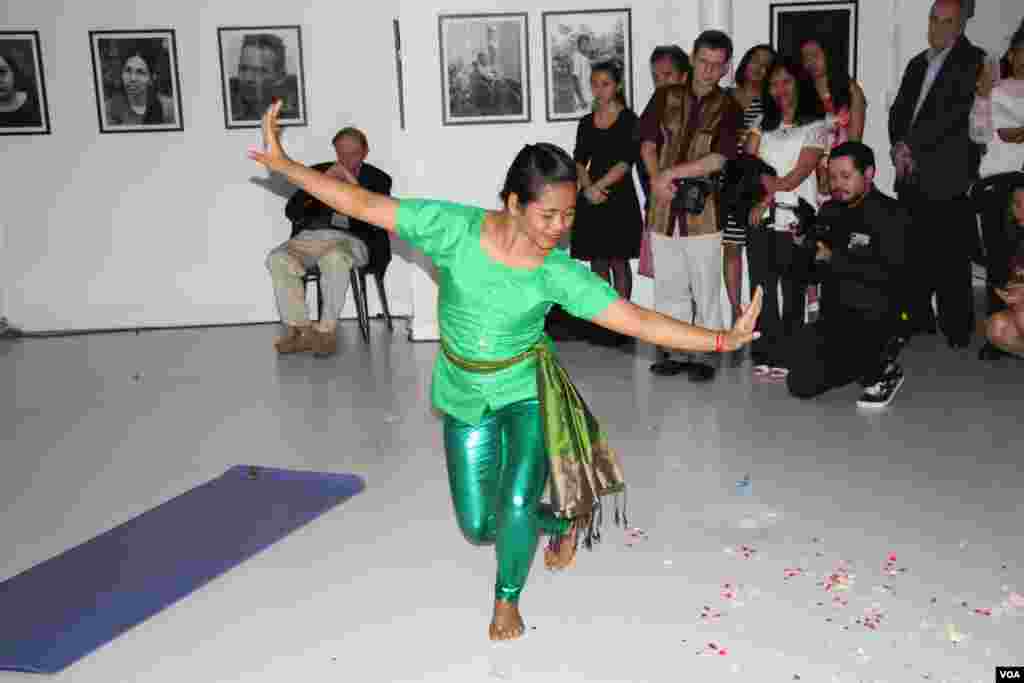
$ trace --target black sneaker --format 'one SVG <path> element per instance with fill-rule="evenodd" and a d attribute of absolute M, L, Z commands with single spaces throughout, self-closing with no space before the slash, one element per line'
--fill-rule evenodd
<path fill-rule="evenodd" d="M 986 343 L 980 350 L 978 356 L 979 360 L 986 361 L 991 361 L 998 360 L 1009 355 L 1005 352 L 990 343 Z"/>
<path fill-rule="evenodd" d="M 896 393 L 902 385 L 905 379 L 902 368 L 897 366 L 891 371 L 886 373 L 882 379 L 876 383 L 866 387 L 857 402 L 858 407 L 865 408 L 886 407 L 891 403 Z"/>
<path fill-rule="evenodd" d="M 650 371 L 654 374 L 660 376 L 675 376 L 689 371 L 693 364 L 687 361 L 682 361 L 669 358 L 664 358 L 655 363 L 650 366 Z"/>
<path fill-rule="evenodd" d="M 700 383 L 710 381 L 715 377 L 716 371 L 715 367 L 709 364 L 694 361 L 688 369 L 688 373 L 690 381 Z"/>

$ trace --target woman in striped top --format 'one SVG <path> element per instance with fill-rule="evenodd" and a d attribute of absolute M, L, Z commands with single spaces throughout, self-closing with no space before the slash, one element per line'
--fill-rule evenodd
<path fill-rule="evenodd" d="M 770 45 L 760 44 L 749 49 L 740 61 L 735 75 L 736 87 L 730 92 L 744 111 L 743 128 L 739 136 L 739 152 L 743 153 L 748 133 L 753 125 L 760 120 L 763 113 L 761 90 L 769 67 L 775 59 L 775 52 Z M 724 274 L 727 293 L 735 319 L 739 316 L 741 300 L 741 288 L 743 279 L 742 262 L 742 252 L 747 240 L 747 224 L 746 217 L 738 217 L 731 213 L 726 218 L 723 239 Z"/>

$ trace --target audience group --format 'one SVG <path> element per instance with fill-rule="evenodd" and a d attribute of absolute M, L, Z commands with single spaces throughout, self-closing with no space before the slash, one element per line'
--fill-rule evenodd
<path fill-rule="evenodd" d="M 758 338 L 750 350 L 754 374 L 786 383 L 791 394 L 805 399 L 858 380 L 864 388 L 859 406 L 887 406 L 905 379 L 896 357 L 912 335 L 942 333 L 951 349 L 967 348 L 974 330 L 983 327 L 986 340 L 978 356 L 987 361 L 1024 351 L 1024 21 L 1001 56 L 990 58 L 963 35 L 966 21 L 960 0 L 935 0 L 927 19 L 928 48 L 908 62 L 887 121 L 896 199 L 877 188 L 875 152 L 863 143 L 868 103 L 861 85 L 842 67 L 820 35 L 801 36 L 793 54 L 779 54 L 768 44 L 753 45 L 737 61 L 733 88 L 721 87 L 734 59 L 732 39 L 722 31 L 704 31 L 688 54 L 678 46 L 660 46 L 649 57 L 655 93 L 639 117 L 625 103 L 621 65 L 613 60 L 579 65 L 590 91 L 575 94 L 592 109 L 578 124 L 574 153 L 579 193 L 569 249 L 627 300 L 633 295 L 631 259 L 640 258 L 640 273 L 654 278 L 654 310 L 704 327 L 721 328 L 739 316 L 745 282 L 765 290 Z M 366 266 L 378 237 L 370 227 L 350 224 L 302 192 L 288 204 L 296 232 L 267 259 L 288 333 L 276 343 L 279 353 L 312 350 L 327 356 L 337 348 L 334 327 L 352 267 Z M 346 128 L 334 138 L 337 161 L 323 164 L 324 171 L 387 191 L 391 180 L 364 161 L 369 147 L 362 132 Z M 694 381 L 711 380 L 717 368 L 707 359 L 659 350 L 650 371 L 663 376 L 686 374 Z M 315 265 L 320 268 L 327 287 L 325 324 L 313 325 L 305 316 L 301 292 L 303 276 Z M 976 324 L 972 284 L 972 260 L 986 268 L 987 298 L 984 326 Z M 633 185 L 635 165 L 643 194 Z M 743 364 L 739 351 L 728 362 Z"/>
<path fill-rule="evenodd" d="M 862 142 L 869 106 L 861 85 L 834 60 L 821 36 L 801 36 L 794 54 L 777 54 L 769 44 L 751 46 L 737 61 L 733 88 L 720 86 L 734 59 L 732 39 L 721 31 L 703 31 L 688 56 L 679 46 L 656 47 L 649 60 L 656 91 L 639 118 L 623 104 L 619 66 L 608 62 L 591 65 L 592 112 L 579 123 L 575 155 L 581 179 L 571 251 L 628 298 L 632 284 L 628 259 L 640 257 L 640 274 L 653 277 L 655 310 L 705 327 L 723 327 L 722 285 L 734 319 L 739 313 L 745 281 L 778 296 L 766 296 L 751 357 L 754 374 L 786 383 L 792 395 L 806 398 L 857 380 L 865 387 L 860 406 L 887 405 L 904 381 L 897 354 L 913 335 L 941 333 L 952 349 L 966 349 L 976 328 L 972 283 L 972 260 L 985 268 L 989 288 L 981 359 L 1024 354 L 1024 253 L 1020 227 L 1024 221 L 1024 21 L 997 63 L 967 39 L 961 2 L 938 0 L 931 6 L 927 29 L 929 48 L 909 61 L 888 117 L 889 155 L 895 168 L 894 199 L 875 186 L 876 153 Z M 659 375 L 687 374 L 694 382 L 710 379 L 716 372 L 710 360 L 660 351 L 650 370 Z M 629 168 L 635 163 L 643 194 L 639 201 Z M 644 201 L 642 228 L 633 208 Z M 729 362 L 744 362 L 738 351 Z"/>

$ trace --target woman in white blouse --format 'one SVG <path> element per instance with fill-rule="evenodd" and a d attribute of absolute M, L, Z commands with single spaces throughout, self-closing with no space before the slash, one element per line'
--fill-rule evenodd
<path fill-rule="evenodd" d="M 991 64 L 986 65 L 978 84 L 977 96 L 971 113 L 971 137 L 975 142 L 986 146 L 986 152 L 982 159 L 980 174 L 982 178 L 1000 173 L 1021 171 L 1024 164 L 1024 25 L 1013 34 L 1009 48 L 998 68 Z"/>
<path fill-rule="evenodd" d="M 1005 265 L 1010 247 L 1006 237 L 1006 193 L 1003 189 L 1004 180 L 1012 184 L 1017 180 L 1012 174 L 1024 170 L 1024 22 L 1011 38 L 1008 51 L 998 66 L 987 64 L 978 82 L 977 94 L 970 118 L 971 140 L 986 147 L 980 169 L 981 181 L 973 194 L 977 202 L 976 210 L 980 213 L 985 250 L 988 285 L 988 313 L 992 314 L 1006 307 L 994 289 L 1006 278 Z M 987 355 L 988 348 L 982 350 L 982 356 Z"/>
<path fill-rule="evenodd" d="M 813 174 L 828 143 L 829 131 L 825 121 L 825 112 L 812 80 L 799 62 L 784 56 L 776 59 L 769 70 L 762 97 L 764 114 L 760 123 L 753 128 L 747 144 L 747 153 L 758 156 L 777 171 L 777 177 L 762 175 L 762 184 L 766 192 L 764 200 L 751 211 L 748 241 L 751 287 L 762 286 L 766 294 L 760 320 L 761 337 L 751 346 L 755 373 L 783 380 L 788 372 L 789 362 L 785 346 L 785 339 L 794 333 L 804 320 L 806 284 L 793 268 L 798 248 L 793 230 L 799 222 L 793 209 L 801 198 L 816 207 L 817 183 Z M 782 289 L 782 311 L 776 294 L 780 285 Z"/>

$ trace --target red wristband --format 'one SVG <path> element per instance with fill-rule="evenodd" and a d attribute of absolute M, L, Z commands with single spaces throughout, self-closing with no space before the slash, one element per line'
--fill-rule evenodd
<path fill-rule="evenodd" d="M 720 353 L 724 351 L 724 346 L 725 338 L 723 333 L 717 333 L 715 339 L 715 352 Z"/>

